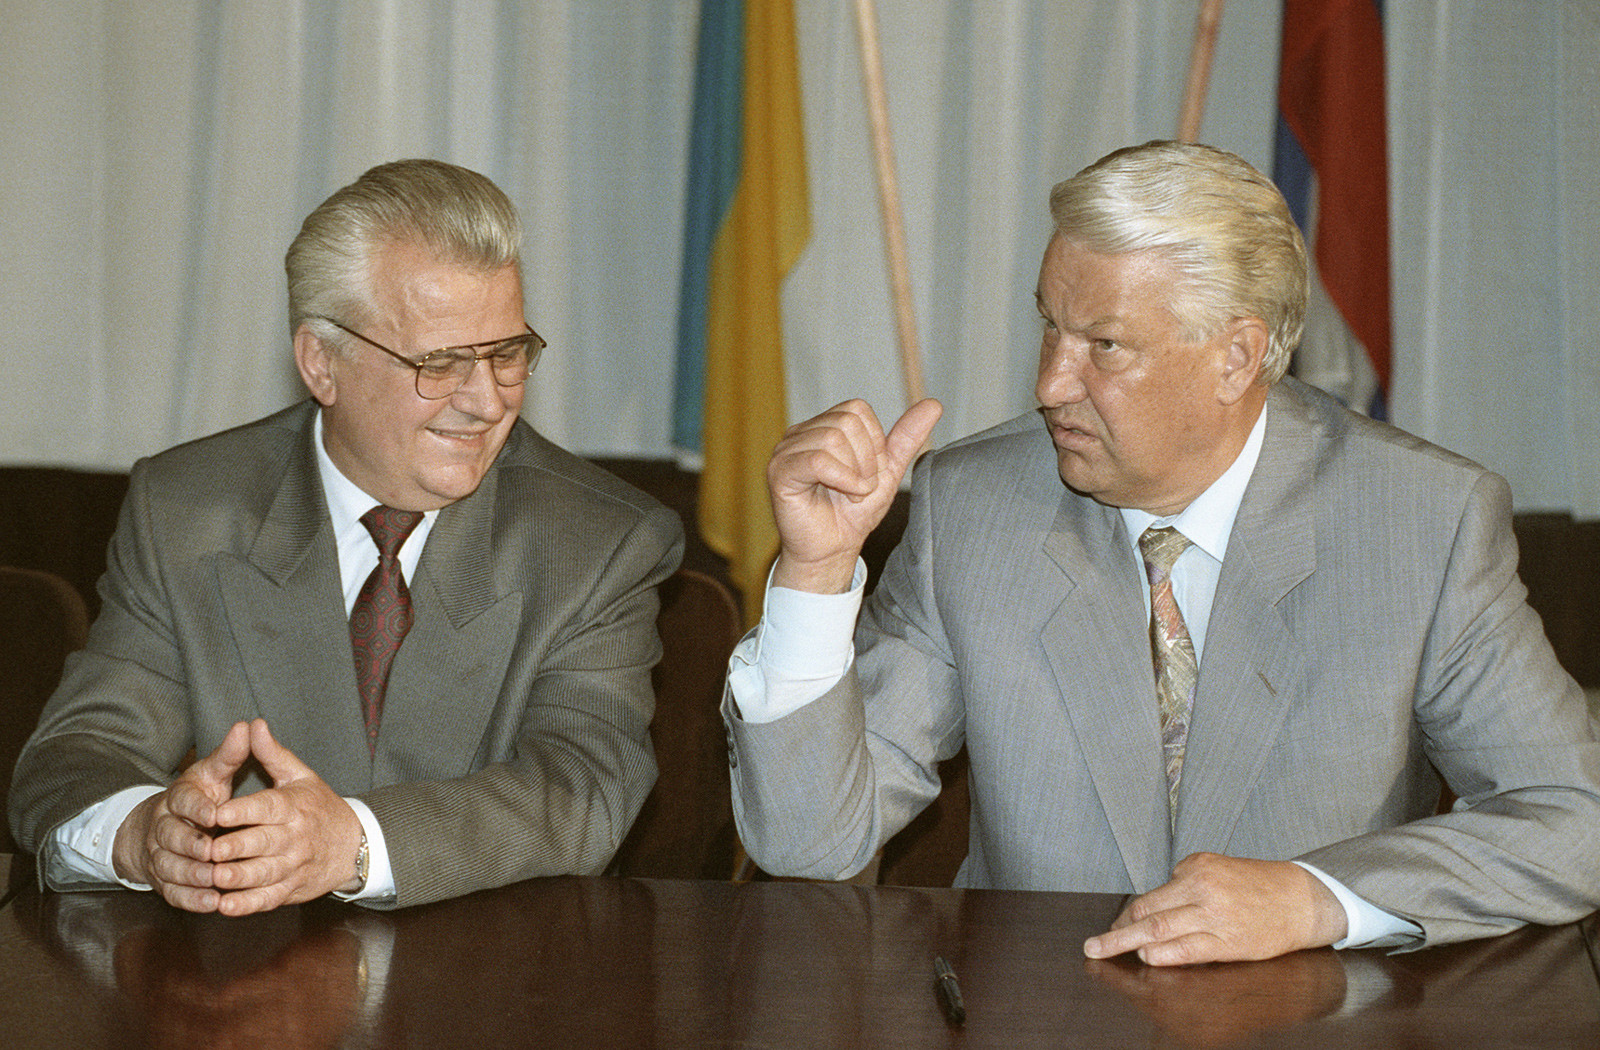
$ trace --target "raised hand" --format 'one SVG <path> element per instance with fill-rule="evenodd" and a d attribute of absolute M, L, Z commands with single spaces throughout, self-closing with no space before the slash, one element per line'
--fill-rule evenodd
<path fill-rule="evenodd" d="M 788 429 L 776 447 L 767 469 L 769 492 L 782 545 L 772 584 L 811 592 L 841 592 L 848 589 L 857 556 L 868 535 L 886 513 L 904 475 L 942 414 L 942 405 L 927 398 L 909 409 L 886 435 L 868 403 L 853 399 Z"/>
<path fill-rule="evenodd" d="M 248 725 L 249 748 L 273 783 L 270 789 L 229 799 L 215 808 L 216 837 L 212 844 L 213 883 L 221 895 L 216 909 L 226 915 L 243 915 L 310 900 L 354 881 L 354 863 L 362 832 L 357 814 L 313 771 L 274 739 L 265 721 L 258 718 Z"/>
<path fill-rule="evenodd" d="M 216 822 L 216 808 L 231 798 L 233 777 L 251 754 L 248 724 L 238 722 L 211 754 L 191 764 L 174 782 L 133 809 L 118 830 L 113 846 L 113 865 L 120 878 L 151 885 L 173 906 L 196 913 L 217 911 L 221 897 L 214 885 L 213 842 L 211 831 Z"/>
<path fill-rule="evenodd" d="M 1152 965 L 1267 959 L 1300 949 L 1333 945 L 1347 934 L 1347 917 L 1337 898 L 1312 874 L 1292 862 L 1243 859 L 1197 852 L 1175 866 L 1171 881 L 1128 902 L 1107 933 L 1088 939 L 1084 951 L 1089 958 L 1102 959 L 1135 950 L 1142 961 Z"/>

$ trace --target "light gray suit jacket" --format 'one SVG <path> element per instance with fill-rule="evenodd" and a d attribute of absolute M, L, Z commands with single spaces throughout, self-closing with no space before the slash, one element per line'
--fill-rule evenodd
<path fill-rule="evenodd" d="M 1557 663 L 1517 576 L 1508 487 L 1496 474 L 1411 436 L 1349 413 L 1321 393 L 1287 379 L 1270 393 L 1264 448 L 1239 510 L 1216 593 L 1190 729 L 1175 828 L 1170 837 L 1142 581 L 1119 512 L 1064 489 L 1045 428 L 1032 413 L 924 458 L 915 471 L 910 525 L 857 625 L 855 665 L 829 694 L 774 724 L 748 725 L 725 703 L 734 742 L 735 816 L 749 854 L 769 872 L 837 878 L 853 873 L 938 793 L 937 761 L 969 747 L 972 832 L 959 886 L 1143 893 L 1167 881 L 1173 863 L 1196 851 L 1312 862 L 1375 904 L 1420 924 L 1429 943 L 1495 933 L 1522 923 L 1572 920 L 1600 906 L 1600 756 L 1581 691 Z M 1440 789 L 1431 762 L 1463 800 L 1454 813 L 1433 817 Z"/>
<path fill-rule="evenodd" d="M 683 532 L 675 515 L 612 476 L 552 445 L 519 420 L 476 492 L 440 511 L 410 585 L 416 621 L 393 665 L 375 758 L 366 744 L 333 535 L 312 448 L 315 404 L 309 401 L 255 423 L 176 448 L 136 464 L 100 588 L 104 608 L 19 760 L 10 797 L 11 823 L 20 844 L 36 853 L 58 824 L 123 787 L 168 782 L 188 749 L 208 754 L 236 721 L 264 717 L 277 738 L 341 794 L 366 800 L 384 830 L 401 906 L 545 874 L 599 872 L 610 859 L 653 785 L 651 668 L 658 658 L 655 585 L 677 567 Z M 260 771 L 248 766 L 239 792 L 265 786 Z"/>

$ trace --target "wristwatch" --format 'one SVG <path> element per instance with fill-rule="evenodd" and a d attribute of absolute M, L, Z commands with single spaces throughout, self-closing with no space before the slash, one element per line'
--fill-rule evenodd
<path fill-rule="evenodd" d="M 363 828 L 355 860 L 355 872 L 358 884 L 352 894 L 358 894 L 364 891 L 368 879 L 370 864 L 370 853 L 368 839 Z"/>

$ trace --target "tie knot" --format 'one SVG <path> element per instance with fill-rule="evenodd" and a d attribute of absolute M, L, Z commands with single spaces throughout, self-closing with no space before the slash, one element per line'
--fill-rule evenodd
<path fill-rule="evenodd" d="M 1177 530 L 1169 527 L 1147 529 L 1140 537 L 1138 541 L 1143 558 L 1154 571 L 1163 576 L 1169 574 L 1174 563 L 1191 544 L 1190 540 Z"/>
<path fill-rule="evenodd" d="M 400 510 L 380 504 L 367 512 L 359 520 L 367 528 L 379 550 L 381 558 L 393 557 L 424 516 L 421 512 Z"/>

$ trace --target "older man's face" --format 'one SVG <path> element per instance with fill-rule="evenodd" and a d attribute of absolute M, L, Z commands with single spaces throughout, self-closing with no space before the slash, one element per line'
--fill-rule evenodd
<path fill-rule="evenodd" d="M 1152 255 L 1099 255 L 1057 235 L 1047 247 L 1036 296 L 1044 325 L 1036 394 L 1057 453 L 1060 474 L 1068 486 L 1111 506 L 1140 508 L 1161 517 L 1183 509 L 1225 471 L 1240 451 L 1265 394 L 1260 388 L 1250 391 L 1260 356 L 1251 363 L 1240 345 L 1238 325 L 1226 325 L 1210 340 L 1191 342 L 1168 307 L 1177 279 L 1169 263 Z"/>
<path fill-rule="evenodd" d="M 324 347 L 304 350 L 305 333 L 297 336 L 297 353 L 307 385 L 323 407 L 325 447 L 331 459 L 348 478 L 376 500 L 396 508 L 422 511 L 443 507 L 473 493 L 502 448 L 521 408 L 525 386 L 497 386 L 486 362 L 479 362 L 464 385 L 450 397 L 429 401 L 416 394 L 415 371 L 357 339 L 340 355 Z M 440 347 L 473 345 L 518 336 L 525 331 L 520 279 L 514 267 L 485 272 L 439 262 L 424 248 L 400 243 L 380 249 L 374 263 L 374 316 L 369 320 L 336 318 L 413 361 Z"/>

